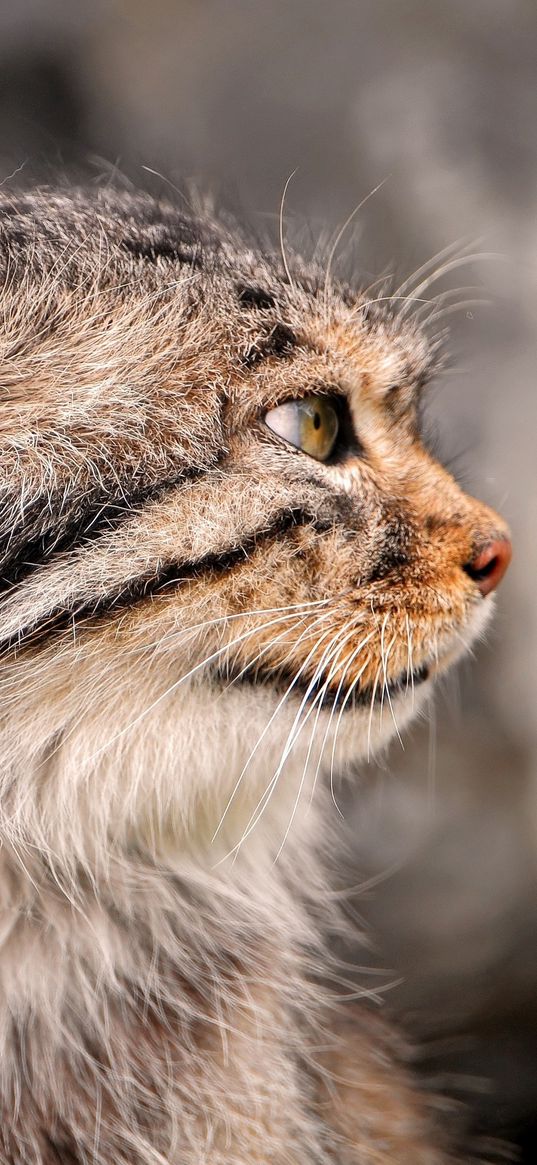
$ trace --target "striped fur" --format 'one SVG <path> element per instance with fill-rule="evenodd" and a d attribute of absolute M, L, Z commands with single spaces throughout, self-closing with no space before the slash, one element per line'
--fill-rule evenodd
<path fill-rule="evenodd" d="M 336 921 L 323 871 L 332 825 L 324 777 L 379 749 L 420 709 L 434 680 L 482 630 L 491 610 L 464 569 L 481 544 L 505 531 L 500 519 L 462 491 L 419 443 L 419 398 L 436 358 L 409 314 L 330 281 L 317 269 L 286 263 L 200 211 L 189 216 L 146 196 L 101 191 L 37 192 L 0 199 L 0 444 L 0 688 L 0 809 L 2 922 L 0 936 L 0 1165 L 232 1165 L 274 1162 L 278 1165 L 442 1165 L 450 1160 L 431 1103 L 414 1088 L 393 1038 L 376 1018 L 334 1000 L 324 940 Z M 276 404 L 318 391 L 345 394 L 358 444 L 342 464 L 322 465 L 279 441 L 262 420 Z"/>

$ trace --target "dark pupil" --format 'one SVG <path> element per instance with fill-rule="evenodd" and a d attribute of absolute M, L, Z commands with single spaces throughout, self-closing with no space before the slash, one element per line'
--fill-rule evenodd
<path fill-rule="evenodd" d="M 321 426 L 321 418 L 318 412 L 316 412 L 313 419 L 313 425 L 315 430 L 318 430 Z"/>

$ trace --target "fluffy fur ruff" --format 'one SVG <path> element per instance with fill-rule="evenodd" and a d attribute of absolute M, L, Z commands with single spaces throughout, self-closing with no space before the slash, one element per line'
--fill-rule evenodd
<path fill-rule="evenodd" d="M 419 444 L 419 396 L 433 360 L 422 334 L 409 319 L 294 262 L 293 267 L 203 215 L 186 216 L 141 196 L 44 191 L 1 201 L 0 441 L 1 445 L 0 748 L 0 1163 L 10 1165 L 444 1165 L 451 1160 L 434 1104 L 413 1084 L 399 1043 L 379 1019 L 353 1002 L 327 952 L 342 922 L 324 876 L 331 817 L 322 777 L 383 746 L 421 707 L 435 674 L 460 654 L 485 624 L 489 611 L 466 567 L 482 543 L 505 532 L 500 519 L 463 493 Z M 309 393 L 338 394 L 344 403 L 349 444 L 334 463 L 320 464 L 276 437 L 262 421 L 267 411 Z"/>

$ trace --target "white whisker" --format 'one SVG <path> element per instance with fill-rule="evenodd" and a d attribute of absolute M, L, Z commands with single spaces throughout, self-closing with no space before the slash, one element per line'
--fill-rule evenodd
<path fill-rule="evenodd" d="M 405 613 L 405 617 L 407 636 L 407 656 L 406 691 L 408 691 L 409 679 L 410 678 L 412 693 L 412 707 L 414 710 L 415 700 L 414 665 L 413 660 L 413 645 L 412 632 L 408 613 Z"/>
<path fill-rule="evenodd" d="M 313 744 L 315 738 L 319 718 L 323 705 L 325 696 L 334 676 L 340 668 L 339 656 L 342 648 L 357 628 L 353 627 L 352 631 L 345 636 L 342 642 L 338 643 L 336 656 L 330 667 L 326 680 L 321 690 L 315 698 L 314 703 L 318 705 L 301 779 L 288 826 L 275 860 L 280 856 L 294 820 L 305 781 Z M 333 703 L 330 715 L 321 746 L 310 797 L 310 805 L 312 800 L 329 728 L 333 718 L 335 703 Z M 360 646 L 351 653 L 351 663 L 361 649 L 366 639 Z M 348 669 L 346 666 L 336 695 L 336 700 Z M 331 781 L 331 793 L 336 809 L 340 812 L 334 797 L 332 779 Z"/>
<path fill-rule="evenodd" d="M 436 798 L 437 774 L 437 743 L 436 706 L 433 701 L 429 707 L 428 712 L 429 728 L 428 751 L 427 778 L 427 814 L 430 822 L 432 821 L 434 814 Z"/>
<path fill-rule="evenodd" d="M 372 720 L 377 688 L 379 679 L 382 669 L 382 662 L 378 665 L 373 684 L 370 705 L 370 710 L 368 723 L 367 746 L 367 760 L 370 761 L 371 755 Z"/>
<path fill-rule="evenodd" d="M 337 705 L 338 700 L 349 669 L 360 653 L 374 635 L 373 630 L 355 647 L 347 658 L 343 666 L 344 670 L 340 679 L 322 742 L 317 767 L 314 778 L 313 786 L 315 787 L 320 769 L 324 750 Z M 331 798 L 338 813 L 342 816 L 334 794 L 333 775 L 333 763 L 330 765 L 330 788 Z M 367 659 L 351 687 L 353 692 L 359 679 L 367 667 Z M 341 711 L 336 726 L 336 733 L 334 739 L 332 754 L 332 763 L 334 756 L 337 733 L 341 720 Z M 343 704 L 343 708 L 347 705 L 348 699 L 346 698 Z M 343 644 L 348 641 L 348 635 Z"/>
<path fill-rule="evenodd" d="M 487 307 L 490 303 L 490 299 L 480 298 L 474 298 L 472 299 L 462 300 L 450 305 L 443 307 L 440 311 L 432 313 L 425 321 L 427 326 L 435 323 L 440 320 L 443 320 L 459 311 L 469 311 L 481 307 Z"/>
<path fill-rule="evenodd" d="M 251 816 L 240 840 L 231 852 L 237 852 L 255 827 L 272 795 L 287 759 L 306 723 L 314 711 L 317 697 L 304 715 L 302 713 L 315 686 L 330 657 L 330 653 L 339 650 L 339 635 L 335 634 L 323 652 L 321 659 L 311 680 L 304 694 L 285 743 L 277 768 Z M 323 636 L 314 646 L 310 655 L 317 651 Z M 303 664 L 293 683 L 293 687 L 304 668 Z"/>
<path fill-rule="evenodd" d="M 465 243 L 456 242 L 449 244 L 423 263 L 409 276 L 402 282 L 396 290 L 396 294 L 401 294 L 411 289 L 414 282 L 436 265 L 449 258 L 455 252 L 456 257 L 462 258 L 468 250 L 475 248 L 477 240 L 463 244 Z"/>
<path fill-rule="evenodd" d="M 328 289 L 332 266 L 335 255 L 340 242 L 352 221 L 359 212 L 374 195 L 384 186 L 388 179 L 387 176 L 377 184 L 357 205 L 348 216 L 337 233 L 329 254 L 326 269 L 324 285 L 324 301 L 325 313 L 327 310 Z"/>
<path fill-rule="evenodd" d="M 446 275 L 466 264 L 475 261 L 484 259 L 497 257 L 490 253 L 480 253 L 470 252 L 452 259 L 441 265 L 441 267 L 436 269 L 412 290 L 415 296 L 422 295 L 432 284 L 437 282 Z M 403 308 L 400 314 L 401 319 L 407 314 Z"/>
<path fill-rule="evenodd" d="M 288 177 L 285 184 L 280 204 L 279 219 L 279 233 L 280 247 L 284 269 L 291 289 L 295 287 L 291 274 L 286 254 L 284 234 L 284 208 L 287 191 L 291 181 L 297 172 L 296 167 Z"/>
<path fill-rule="evenodd" d="M 299 680 L 301 675 L 308 665 L 310 659 L 317 649 L 322 638 L 317 640 L 290 684 L 280 699 L 274 711 L 251 751 L 230 795 L 212 839 L 214 843 L 247 770 L 263 740 L 286 701 Z M 297 641 L 295 647 L 299 645 L 302 638 L 313 630 L 311 625 L 302 634 Z M 330 612 L 324 612 L 315 622 L 313 626 L 322 621 L 322 619 L 329 616 Z"/>
<path fill-rule="evenodd" d="M 370 656 L 368 655 L 348 689 L 346 693 L 339 711 L 337 719 L 332 747 L 330 767 L 330 784 L 331 792 L 333 789 L 333 779 L 335 760 L 337 741 L 343 714 L 355 691 L 359 681 L 369 665 L 370 661 Z M 362 643 L 358 649 L 352 654 L 341 680 L 340 687 L 344 681 L 349 670 L 357 656 L 374 633 L 372 632 Z M 334 708 L 337 704 L 340 692 L 340 688 L 338 688 Z"/>
<path fill-rule="evenodd" d="M 89 759 L 91 762 L 95 759 L 130 731 L 151 712 L 189 679 L 198 673 L 205 667 L 219 658 L 232 647 L 251 636 L 280 623 L 290 616 L 286 614 L 259 626 L 251 628 L 246 631 L 207 656 L 171 685 L 126 726 L 97 750 Z"/>

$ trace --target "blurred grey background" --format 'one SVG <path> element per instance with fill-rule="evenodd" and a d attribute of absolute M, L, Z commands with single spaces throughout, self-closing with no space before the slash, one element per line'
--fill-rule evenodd
<path fill-rule="evenodd" d="M 535 578 L 537 574 L 536 371 L 537 224 L 537 4 L 532 0 L 189 0 L 20 0 L 0 3 L 0 182 L 16 186 L 79 165 L 86 180 L 128 182 L 171 193 L 191 178 L 238 201 L 253 221 L 276 217 L 285 180 L 296 169 L 287 197 L 286 230 L 314 241 L 337 226 L 379 182 L 341 245 L 341 258 L 368 282 L 386 270 L 405 275 L 451 243 L 470 243 L 483 257 L 451 273 L 442 286 L 473 288 L 457 296 L 468 303 L 450 315 L 452 369 L 431 394 L 430 413 L 444 449 L 466 486 L 502 510 L 512 525 L 516 558 L 499 597 L 494 631 L 437 701 L 435 716 L 415 728 L 409 740 L 342 794 L 346 823 L 342 846 L 342 882 L 359 887 L 348 903 L 372 928 L 371 968 L 388 970 L 359 980 L 370 990 L 392 984 L 385 997 L 427 1049 L 424 1066 L 437 1084 L 468 1102 L 474 1128 L 513 1137 L 525 1162 L 537 1161 L 537 732 L 534 710 L 537 679 Z"/>

